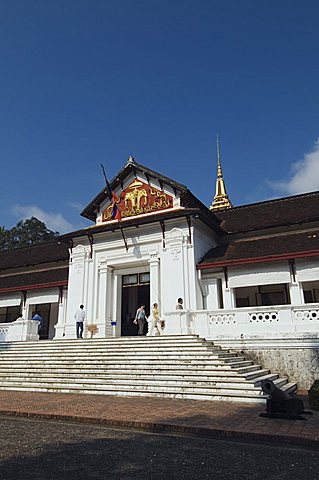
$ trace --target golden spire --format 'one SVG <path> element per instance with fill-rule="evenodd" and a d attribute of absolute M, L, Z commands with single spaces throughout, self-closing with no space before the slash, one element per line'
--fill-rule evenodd
<path fill-rule="evenodd" d="M 217 134 L 217 174 L 216 187 L 216 191 L 212 205 L 211 204 L 210 209 L 215 211 L 219 210 L 232 208 L 232 204 L 229 199 L 227 194 L 225 185 L 222 173 L 220 158 L 219 139 Z"/>

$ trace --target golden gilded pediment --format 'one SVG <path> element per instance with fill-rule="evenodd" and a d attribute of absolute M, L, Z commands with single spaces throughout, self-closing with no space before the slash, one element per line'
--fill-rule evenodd
<path fill-rule="evenodd" d="M 120 213 L 120 217 L 123 219 L 143 214 L 151 213 L 173 207 L 173 197 L 167 194 L 163 191 L 153 187 L 135 178 L 126 189 L 122 191 L 116 202 L 116 205 Z M 111 204 L 102 212 L 102 221 L 104 222 L 112 220 L 113 205 Z"/>

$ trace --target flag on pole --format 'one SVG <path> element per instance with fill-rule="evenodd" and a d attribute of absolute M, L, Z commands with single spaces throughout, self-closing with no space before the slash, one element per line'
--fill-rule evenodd
<path fill-rule="evenodd" d="M 118 207 L 119 200 L 114 191 L 112 191 L 111 187 L 107 179 L 104 167 L 101 163 L 101 166 L 103 173 L 107 189 L 107 191 L 109 198 L 111 202 L 112 209 L 111 218 L 117 220 L 121 223 L 121 213 Z M 120 224 L 120 228 L 123 239 L 126 249 L 127 250 L 129 249 L 128 248 L 125 236 L 121 225 Z"/>
<path fill-rule="evenodd" d="M 101 163 L 101 166 L 105 180 L 108 195 L 111 202 L 112 208 L 111 218 L 114 219 L 121 220 L 121 215 L 120 211 L 118 207 L 119 200 L 114 191 L 112 191 L 111 187 L 107 179 L 104 167 Z"/>
<path fill-rule="evenodd" d="M 117 204 L 118 200 L 116 196 L 116 201 L 113 196 L 112 205 L 112 211 L 111 218 L 114 219 L 118 219 L 116 220 L 121 221 L 121 213 L 119 209 Z"/>

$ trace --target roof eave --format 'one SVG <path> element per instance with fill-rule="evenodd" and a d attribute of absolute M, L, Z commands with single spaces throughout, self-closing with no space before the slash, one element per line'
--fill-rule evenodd
<path fill-rule="evenodd" d="M 127 162 L 125 165 L 113 179 L 111 180 L 110 185 L 112 190 L 115 190 L 117 186 L 121 184 L 127 174 L 128 171 L 133 171 L 134 175 L 138 172 L 145 174 L 171 186 L 175 189 L 182 191 L 188 190 L 186 189 L 188 188 L 184 185 L 174 181 L 168 177 L 165 176 L 134 161 L 135 162 Z M 96 208 L 109 196 L 105 187 L 104 187 L 96 196 L 82 211 L 80 215 L 90 220 L 95 221 L 95 217 L 94 213 Z"/>
<path fill-rule="evenodd" d="M 302 258 L 319 256 L 319 249 L 317 250 L 306 251 L 300 252 L 301 251 L 288 253 L 273 255 L 258 257 L 243 258 L 239 259 L 229 260 L 223 260 L 214 262 L 210 262 L 202 263 L 197 264 L 197 270 L 204 270 L 221 267 L 231 266 L 235 266 L 249 264 L 269 262 Z"/>

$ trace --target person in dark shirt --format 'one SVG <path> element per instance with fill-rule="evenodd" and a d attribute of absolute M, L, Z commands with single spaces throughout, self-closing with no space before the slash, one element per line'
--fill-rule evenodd
<path fill-rule="evenodd" d="M 142 305 L 137 309 L 134 322 L 132 323 L 138 324 L 139 329 L 138 331 L 138 335 L 143 335 L 144 333 L 144 327 L 146 319 L 145 305 L 144 304 L 140 304 Z"/>
<path fill-rule="evenodd" d="M 43 320 L 41 316 L 37 313 L 35 313 L 35 314 L 32 318 L 32 320 L 38 322 L 38 332 L 40 331 L 43 325 Z"/>
<path fill-rule="evenodd" d="M 183 304 L 183 300 L 182 298 L 178 298 L 178 300 L 175 308 L 177 309 L 175 310 L 183 310 L 184 308 Z"/>

